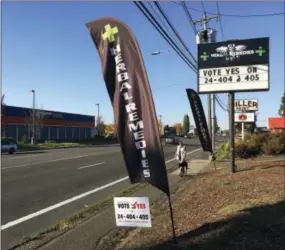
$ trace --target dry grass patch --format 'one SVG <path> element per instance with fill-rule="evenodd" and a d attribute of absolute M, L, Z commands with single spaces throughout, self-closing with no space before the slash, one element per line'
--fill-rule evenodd
<path fill-rule="evenodd" d="M 284 161 L 277 162 L 275 161 L 263 163 L 256 161 L 247 161 L 245 162 L 237 162 L 239 172 L 231 176 L 227 174 L 227 169 L 223 169 L 203 175 L 192 177 L 173 198 L 173 203 L 176 231 L 178 238 L 179 246 L 174 246 L 171 237 L 171 227 L 167 203 L 156 205 L 153 209 L 152 220 L 153 227 L 150 229 L 137 229 L 131 232 L 120 244 L 117 249 L 221 249 L 285 249 L 285 231 L 284 174 Z M 229 163 L 220 163 L 217 167 L 225 166 Z"/>

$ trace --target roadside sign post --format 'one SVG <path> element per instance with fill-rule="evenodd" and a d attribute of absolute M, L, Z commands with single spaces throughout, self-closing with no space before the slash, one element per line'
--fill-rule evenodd
<path fill-rule="evenodd" d="M 241 123 L 242 129 L 242 141 L 244 141 L 244 122 Z"/>
<path fill-rule="evenodd" d="M 233 174 L 235 171 L 235 140 L 234 142 L 235 135 L 234 116 L 234 104 L 235 94 L 234 92 L 230 92 L 229 95 L 229 108 L 230 116 L 229 125 L 230 143 L 230 163 L 229 170 L 230 174 Z"/>
<path fill-rule="evenodd" d="M 269 91 L 269 37 L 259 38 L 241 40 L 230 40 L 221 42 L 213 43 L 198 44 L 198 84 L 197 88 L 199 94 L 229 93 L 229 119 L 230 141 L 230 160 L 229 169 L 230 173 L 235 173 L 235 129 L 234 125 L 235 119 L 235 109 L 237 105 L 235 102 L 235 93 L 242 92 Z M 247 110 L 256 111 L 257 107 L 254 103 L 248 102 L 249 103 L 244 103 L 240 106 L 247 106 Z M 243 127 L 243 140 L 244 138 L 244 124 Z M 242 107 L 238 110 L 241 110 L 245 107 Z"/>

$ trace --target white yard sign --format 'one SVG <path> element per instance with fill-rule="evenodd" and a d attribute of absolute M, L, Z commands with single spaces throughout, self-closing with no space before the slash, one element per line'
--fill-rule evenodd
<path fill-rule="evenodd" d="M 240 123 L 246 123 L 255 122 L 255 113 L 253 112 L 245 112 L 241 113 L 235 113 L 235 122 Z"/>
<path fill-rule="evenodd" d="M 228 92 L 233 91 L 240 92 L 238 91 L 261 90 L 269 90 L 269 84 L 268 65 L 251 65 L 249 66 L 236 66 L 230 67 L 212 68 L 206 69 L 208 68 L 199 69 L 199 93 L 208 92 Z"/>
<path fill-rule="evenodd" d="M 122 227 L 151 227 L 151 219 L 149 201 L 148 197 L 114 197 L 114 205 L 115 211 L 116 225 Z"/>
<path fill-rule="evenodd" d="M 252 99 L 250 100 L 235 100 L 234 107 L 236 111 L 258 111 L 258 100 L 256 99 Z"/>

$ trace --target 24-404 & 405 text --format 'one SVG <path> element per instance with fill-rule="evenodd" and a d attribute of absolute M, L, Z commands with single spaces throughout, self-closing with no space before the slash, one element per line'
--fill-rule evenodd
<path fill-rule="evenodd" d="M 240 76 L 241 75 L 235 76 L 225 76 L 217 78 L 211 78 L 213 77 L 207 78 L 205 78 L 205 82 L 204 83 L 206 84 L 218 82 L 221 83 L 235 82 L 248 81 L 258 81 L 260 79 L 259 74 L 250 74 L 252 75 Z M 234 79 L 235 78 L 237 79 Z"/>

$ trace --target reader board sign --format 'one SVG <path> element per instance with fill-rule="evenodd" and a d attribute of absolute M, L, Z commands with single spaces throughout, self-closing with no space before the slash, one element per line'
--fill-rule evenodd
<path fill-rule="evenodd" d="M 248 123 L 255 122 L 255 113 L 253 112 L 244 112 L 240 113 L 235 113 L 235 122 L 238 123 Z"/>
<path fill-rule="evenodd" d="M 148 197 L 114 197 L 114 205 L 115 211 L 116 225 L 120 227 L 151 227 L 151 219 L 149 201 Z"/>
<path fill-rule="evenodd" d="M 234 107 L 235 110 L 238 111 L 258 111 L 258 100 L 256 99 L 252 99 L 248 100 L 235 100 Z"/>
<path fill-rule="evenodd" d="M 269 91 L 269 38 L 254 38 L 256 39 L 236 40 L 215 43 L 201 44 L 198 45 L 198 68 L 199 72 L 198 77 L 198 93 L 210 93 L 241 92 L 264 91 Z"/>

